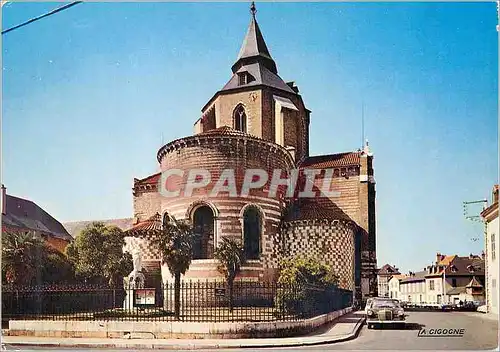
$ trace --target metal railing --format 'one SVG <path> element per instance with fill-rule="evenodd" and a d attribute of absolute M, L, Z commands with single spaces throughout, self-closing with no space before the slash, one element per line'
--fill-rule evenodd
<path fill-rule="evenodd" d="M 307 286 L 281 285 L 276 283 L 258 282 L 235 282 L 233 288 L 233 300 L 230 299 L 229 288 L 224 282 L 191 282 L 181 282 L 180 291 L 180 313 L 177 318 L 174 313 L 175 301 L 174 283 L 163 284 L 155 288 L 133 289 L 113 288 L 102 286 L 74 286 L 2 287 L 2 320 L 20 319 L 31 320 L 84 320 L 161 321 L 213 322 L 236 322 L 293 321 L 309 318 L 351 306 L 352 302 L 352 292 L 333 287 L 326 288 Z"/>

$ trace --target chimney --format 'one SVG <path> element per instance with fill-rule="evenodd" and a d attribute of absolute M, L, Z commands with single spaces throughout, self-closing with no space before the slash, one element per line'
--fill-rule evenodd
<path fill-rule="evenodd" d="M 294 81 L 289 82 L 285 83 L 296 93 L 299 93 L 299 90 L 297 86 L 296 86 Z"/>
<path fill-rule="evenodd" d="M 484 249 L 481 253 L 481 259 L 484 260 L 485 260 L 485 254 Z"/>
<path fill-rule="evenodd" d="M 438 252 L 436 255 L 436 263 L 437 263 L 441 260 L 442 254 Z"/>
<path fill-rule="evenodd" d="M 499 199 L 499 189 L 498 185 L 495 185 L 493 189 L 492 196 L 492 202 L 494 203 L 498 203 Z"/>
<path fill-rule="evenodd" d="M 2 196 L 2 215 L 5 215 L 6 213 L 6 187 L 2 184 L 1 188 Z"/>

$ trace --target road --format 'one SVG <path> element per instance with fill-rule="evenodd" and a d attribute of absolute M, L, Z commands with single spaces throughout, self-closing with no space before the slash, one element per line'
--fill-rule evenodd
<path fill-rule="evenodd" d="M 261 349 L 257 351 L 284 350 L 290 351 L 297 350 L 316 350 L 320 351 L 331 350 L 433 350 L 489 350 L 498 348 L 498 322 L 487 318 L 480 313 L 454 312 L 409 312 L 408 320 L 410 327 L 406 329 L 369 329 L 364 325 L 356 339 L 350 341 L 333 344 L 307 347 Z M 465 329 L 464 337 L 418 337 L 418 333 L 421 327 L 428 329 L 441 329 L 448 328 Z M 35 350 L 35 348 L 10 348 L 7 350 Z M 88 351 L 88 349 L 72 349 L 64 348 L 64 350 L 79 351 Z M 235 349 L 224 349 L 223 351 L 242 351 Z M 36 348 L 36 350 L 55 349 L 51 348 Z M 222 351 L 218 349 L 213 351 Z"/>

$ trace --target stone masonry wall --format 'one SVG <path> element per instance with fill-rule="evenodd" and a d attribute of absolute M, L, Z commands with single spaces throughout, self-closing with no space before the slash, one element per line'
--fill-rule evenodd
<path fill-rule="evenodd" d="M 220 95 L 215 102 L 216 108 L 215 112 L 216 114 L 216 127 L 228 126 L 234 129 L 233 114 L 234 110 L 239 103 L 244 105 L 247 118 L 247 133 L 257 137 L 262 137 L 262 120 L 261 122 L 262 96 L 260 90 L 254 90 L 252 91 L 248 91 L 226 95 Z"/>
<path fill-rule="evenodd" d="M 161 159 L 161 169 L 176 169 L 185 170 L 184 177 L 173 176 L 168 182 L 173 187 L 178 187 L 181 191 L 179 197 L 162 197 L 161 204 L 161 214 L 167 212 L 177 218 L 191 218 L 196 208 L 202 205 L 209 205 L 215 215 L 214 249 L 222 236 L 230 236 L 239 240 L 243 241 L 243 212 L 245 207 L 251 204 L 256 206 L 262 214 L 261 257 L 244 269 L 242 276 L 252 279 L 271 279 L 275 273 L 279 259 L 279 246 L 281 241 L 278 226 L 284 205 L 282 191 L 279 189 L 275 197 L 268 197 L 267 187 L 251 190 L 249 196 L 245 197 L 240 196 L 245 170 L 253 168 L 267 170 L 271 176 L 274 169 L 289 169 L 293 163 L 291 157 L 285 149 L 258 139 L 244 136 L 198 136 L 185 138 L 181 147 L 171 149 L 164 154 Z M 213 181 L 204 189 L 195 190 L 190 197 L 183 196 L 183 191 L 186 183 L 189 170 L 198 168 L 209 170 Z M 224 169 L 236 170 L 237 197 L 229 197 L 227 193 L 222 193 L 214 197 L 209 194 Z M 186 279 L 207 278 L 213 279 L 220 276 L 216 270 L 216 261 L 212 259 L 194 260 L 192 266 L 186 275 Z"/>
<path fill-rule="evenodd" d="M 139 221 L 143 221 L 149 218 L 161 210 L 161 196 L 158 192 L 157 188 L 155 186 L 154 190 L 138 192 L 133 198 L 134 217 L 139 219 Z"/>
<path fill-rule="evenodd" d="M 339 287 L 350 290 L 354 290 L 355 261 L 355 251 L 354 232 L 353 227 L 339 221 L 317 221 L 305 221 L 289 223 L 286 226 L 284 232 L 284 243 L 285 257 L 290 258 L 311 256 L 316 258 L 320 258 L 322 263 L 330 266 L 339 277 Z"/>

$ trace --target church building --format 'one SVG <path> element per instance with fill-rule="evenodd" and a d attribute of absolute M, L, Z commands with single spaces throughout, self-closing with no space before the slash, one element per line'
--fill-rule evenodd
<path fill-rule="evenodd" d="M 225 85 L 213 95 L 201 109 L 201 116 L 195 121 L 193 134 L 167 143 L 157 151 L 160 171 L 201 169 L 208 170 L 213 177 L 219 177 L 224 169 L 233 169 L 238 190 L 242 187 L 245 169 L 264 169 L 271 175 L 275 169 L 303 171 L 307 169 L 319 170 L 314 182 L 317 197 L 311 198 L 286 197 L 286 189 L 279 188 L 274 196 L 270 196 L 267 188 L 252 189 L 249 195 L 209 194 L 216 181 L 211 182 L 205 189 L 196 189 L 190 196 L 164 197 L 160 191 L 163 180 L 161 172 L 141 179 L 134 179 L 133 193 L 135 228 L 147 228 L 159 219 L 166 221 L 171 217 L 190 220 L 198 234 L 192 263 L 183 280 L 204 280 L 221 279 L 213 252 L 223 237 L 233 237 L 242 243 L 248 260 L 239 276 L 240 280 L 259 281 L 271 281 L 277 278 L 279 264 L 282 259 L 300 256 L 314 256 L 330 266 L 340 278 L 339 285 L 356 293 L 358 298 L 376 294 L 376 252 L 375 188 L 373 157 L 368 148 L 326 155 L 311 156 L 309 147 L 311 112 L 305 105 L 298 87 L 291 81 L 285 81 L 279 76 L 278 67 L 270 53 L 256 19 L 256 9 L 252 2 L 250 23 L 237 58 L 231 68 L 231 76 Z M 127 247 L 140 246 L 146 271 L 161 270 L 164 282 L 172 279 L 165 265 L 161 265 L 160 256 L 150 244 L 148 237 L 126 237 Z M 332 175 L 331 189 L 340 192 L 337 196 L 326 195 L 319 190 L 329 169 Z M 179 177 L 176 184 L 182 189 L 186 187 L 187 177 Z"/>

